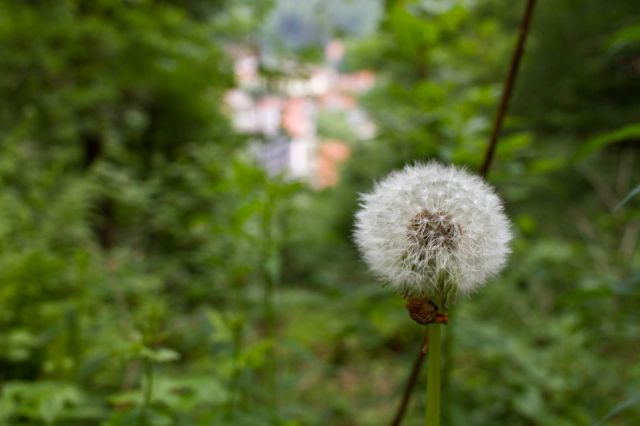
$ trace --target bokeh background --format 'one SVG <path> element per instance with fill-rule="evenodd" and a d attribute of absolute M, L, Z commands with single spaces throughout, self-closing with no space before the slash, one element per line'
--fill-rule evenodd
<path fill-rule="evenodd" d="M 0 0 L 0 425 L 389 425 L 424 331 L 409 319 L 401 298 L 391 294 L 368 273 L 350 238 L 359 196 L 390 171 L 413 161 L 435 159 L 477 170 L 481 164 L 525 1 L 471 0 L 252 1 L 248 0 Z M 456 304 L 445 336 L 443 413 L 445 425 L 640 425 L 640 71 L 640 3 L 636 0 L 539 0 L 513 100 L 489 179 L 504 199 L 516 235 L 509 267 L 474 297 Z M 422 425 L 426 374 L 423 370 L 403 424 Z"/>

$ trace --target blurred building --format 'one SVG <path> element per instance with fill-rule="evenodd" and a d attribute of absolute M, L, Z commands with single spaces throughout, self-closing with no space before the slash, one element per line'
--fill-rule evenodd
<path fill-rule="evenodd" d="M 340 40 L 331 40 L 325 47 L 325 62 L 321 65 L 301 64 L 269 58 L 269 68 L 275 70 L 268 79 L 260 73 L 260 63 L 266 61 L 254 51 L 236 46 L 228 49 L 234 61 L 234 72 L 237 86 L 226 94 L 225 101 L 234 128 L 241 133 L 254 136 L 255 141 L 252 151 L 271 174 L 283 173 L 292 178 L 303 179 L 319 189 L 337 184 L 339 180 L 339 165 L 349 157 L 351 150 L 345 142 L 336 140 L 322 141 L 317 132 L 318 115 L 325 110 L 341 114 L 358 139 L 367 139 L 375 136 L 375 127 L 358 102 L 358 96 L 370 89 L 375 83 L 375 73 L 366 70 L 348 74 L 339 72 L 339 66 L 347 52 L 344 45 Z"/>
<path fill-rule="evenodd" d="M 345 144 L 337 140 L 326 140 L 318 147 L 316 158 L 315 179 L 313 183 L 315 187 L 322 189 L 323 188 L 334 186 L 339 182 L 339 166 L 351 156 L 351 148 Z"/>

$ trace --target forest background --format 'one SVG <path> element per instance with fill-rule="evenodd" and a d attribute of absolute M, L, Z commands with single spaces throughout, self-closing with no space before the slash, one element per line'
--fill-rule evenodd
<path fill-rule="evenodd" d="M 401 298 L 391 294 L 363 267 L 351 238 L 358 196 L 389 172 L 409 162 L 435 159 L 479 170 L 525 3 L 490 0 L 306 2 L 258 2 L 246 0 L 0 0 L 0 425 L 377 425 L 390 423 L 424 330 L 409 319 Z M 513 253 L 506 271 L 475 296 L 456 305 L 445 339 L 444 425 L 640 425 L 640 157 L 640 3 L 635 0 L 543 0 L 538 3 L 514 97 L 489 179 L 503 198 L 514 229 Z M 321 63 L 324 43 L 339 36 L 348 49 L 340 69 L 375 71 L 376 85 L 359 99 L 377 129 L 374 138 L 362 141 L 339 116 L 320 119 L 318 133 L 347 142 L 352 155 L 341 167 L 339 184 L 321 191 L 306 182 L 268 173 L 252 157 L 252 140 L 233 129 L 223 104 L 224 94 L 235 85 L 228 45 L 243 45 L 301 65 Z M 422 424 L 424 371 L 405 417 L 405 425 Z M 259 69 L 266 82 L 286 78 L 282 70 L 265 63 Z"/>

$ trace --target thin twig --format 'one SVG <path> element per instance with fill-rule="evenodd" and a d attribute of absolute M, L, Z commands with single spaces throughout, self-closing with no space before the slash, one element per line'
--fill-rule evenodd
<path fill-rule="evenodd" d="M 495 119 L 493 129 L 482 166 L 480 170 L 480 175 L 486 178 L 492 163 L 498 140 L 506 114 L 518 73 L 520 64 L 524 51 L 525 42 L 529 32 L 530 24 L 536 0 L 528 0 L 525 9 L 520 25 L 518 40 L 512 56 L 509 72 L 505 81 L 502 95 L 497 113 Z"/>
<path fill-rule="evenodd" d="M 496 115 L 493 128 L 488 145 L 480 171 L 480 175 L 484 178 L 486 178 L 491 167 L 504 120 L 512 94 L 524 49 L 525 42 L 529 32 L 531 21 L 536 0 L 528 0 L 521 20 L 518 39 L 512 56 L 510 68 L 504 83 L 503 91 L 499 106 Z M 399 426 L 407 409 L 409 400 L 414 388 L 425 358 L 424 352 L 420 350 L 414 362 L 402 396 L 401 402 L 392 422 L 392 426 Z"/>
<path fill-rule="evenodd" d="M 410 375 L 405 387 L 402 397 L 402 399 L 395 416 L 391 424 L 393 426 L 399 426 L 402 421 L 408 405 L 411 394 L 417 380 L 420 370 L 425 358 L 425 353 L 421 345 L 412 367 Z"/>

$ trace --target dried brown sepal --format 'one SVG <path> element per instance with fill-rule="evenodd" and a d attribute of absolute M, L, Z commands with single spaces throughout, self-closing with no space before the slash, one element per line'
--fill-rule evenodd
<path fill-rule="evenodd" d="M 438 308 L 434 303 L 427 299 L 411 298 L 406 301 L 406 307 L 412 319 L 419 324 L 426 325 L 435 323 L 440 324 L 448 324 L 448 315 L 438 312 Z"/>

